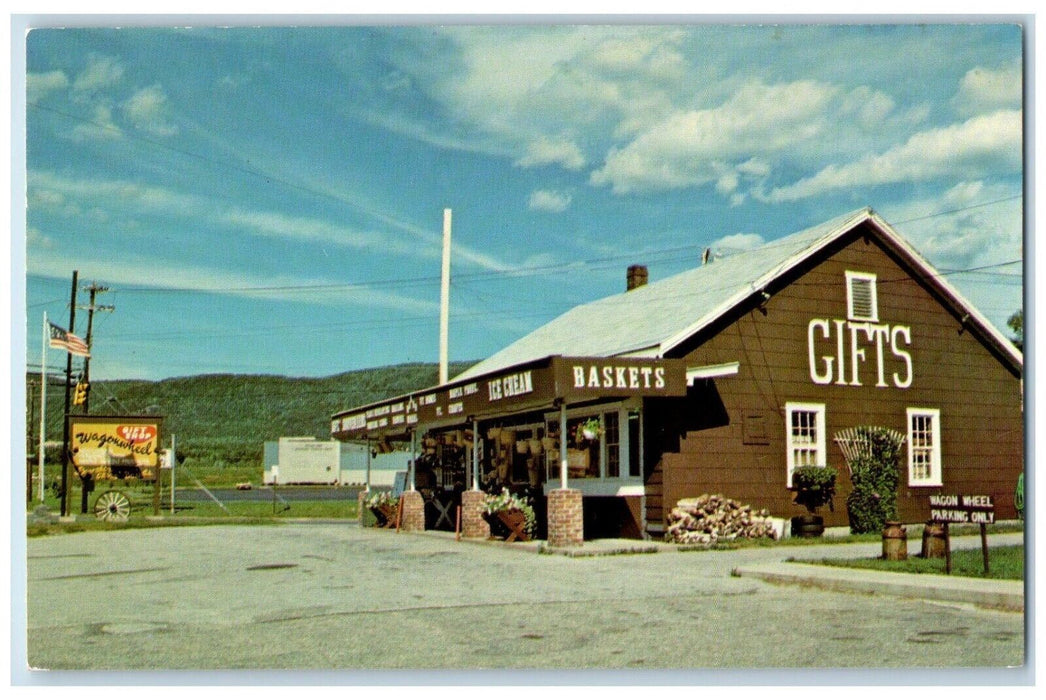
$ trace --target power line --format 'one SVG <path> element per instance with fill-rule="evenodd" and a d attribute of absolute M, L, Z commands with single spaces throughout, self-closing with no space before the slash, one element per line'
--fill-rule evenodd
<path fill-rule="evenodd" d="M 1024 194 L 1019 194 L 1011 196 L 949 210 L 934 213 L 897 222 L 893 225 L 902 225 L 938 217 L 967 211 L 999 203 L 1020 199 Z"/>

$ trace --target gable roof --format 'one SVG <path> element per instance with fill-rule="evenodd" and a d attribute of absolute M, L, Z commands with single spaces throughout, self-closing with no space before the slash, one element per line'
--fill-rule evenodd
<path fill-rule="evenodd" d="M 969 323 L 980 327 L 988 341 L 1019 368 L 1024 364 L 1022 354 L 883 219 L 867 207 L 758 247 L 717 260 L 714 264 L 698 267 L 632 290 L 577 306 L 463 372 L 456 379 L 466 379 L 554 355 L 605 357 L 630 355 L 661 357 L 793 269 L 811 259 L 841 237 L 866 222 L 887 246 L 904 258 L 961 313 L 969 316 Z"/>

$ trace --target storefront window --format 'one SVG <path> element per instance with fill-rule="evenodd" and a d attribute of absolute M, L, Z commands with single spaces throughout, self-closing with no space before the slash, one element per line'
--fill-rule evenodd
<path fill-rule="evenodd" d="M 620 465 L 621 461 L 620 448 L 620 438 L 618 414 L 615 412 L 603 414 L 604 428 L 604 443 L 606 450 L 606 477 L 611 478 L 616 478 L 620 477 Z"/>
<path fill-rule="evenodd" d="M 628 430 L 629 476 L 634 477 L 640 477 L 642 474 L 641 453 L 641 419 L 639 411 L 628 411 Z"/>
<path fill-rule="evenodd" d="M 617 407 L 603 411 L 569 415 L 567 422 L 567 447 L 568 479 L 618 479 L 630 476 L 637 477 L 641 474 L 639 463 L 640 437 L 639 433 L 640 415 L 638 411 L 623 412 Z M 556 435 L 555 448 L 546 451 L 546 479 L 550 481 L 559 480 L 560 466 L 558 432 L 558 416 L 546 415 L 546 433 Z M 623 419 L 627 415 L 627 424 L 623 424 Z"/>

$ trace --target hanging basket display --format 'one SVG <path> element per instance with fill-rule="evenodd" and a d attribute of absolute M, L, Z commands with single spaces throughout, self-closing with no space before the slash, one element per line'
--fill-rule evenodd
<path fill-rule="evenodd" d="M 577 427 L 575 437 L 575 441 L 580 444 L 597 440 L 602 433 L 602 426 L 599 418 L 593 417 L 581 423 Z"/>

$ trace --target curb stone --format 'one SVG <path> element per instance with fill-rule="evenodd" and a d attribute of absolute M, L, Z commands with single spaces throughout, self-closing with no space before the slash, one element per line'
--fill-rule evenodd
<path fill-rule="evenodd" d="M 742 577 L 751 577 L 777 584 L 807 585 L 835 591 L 891 595 L 899 597 L 965 603 L 1017 612 L 1024 612 L 1024 582 L 951 576 L 870 571 L 792 562 L 777 562 L 746 565 L 735 568 L 733 574 Z"/>

